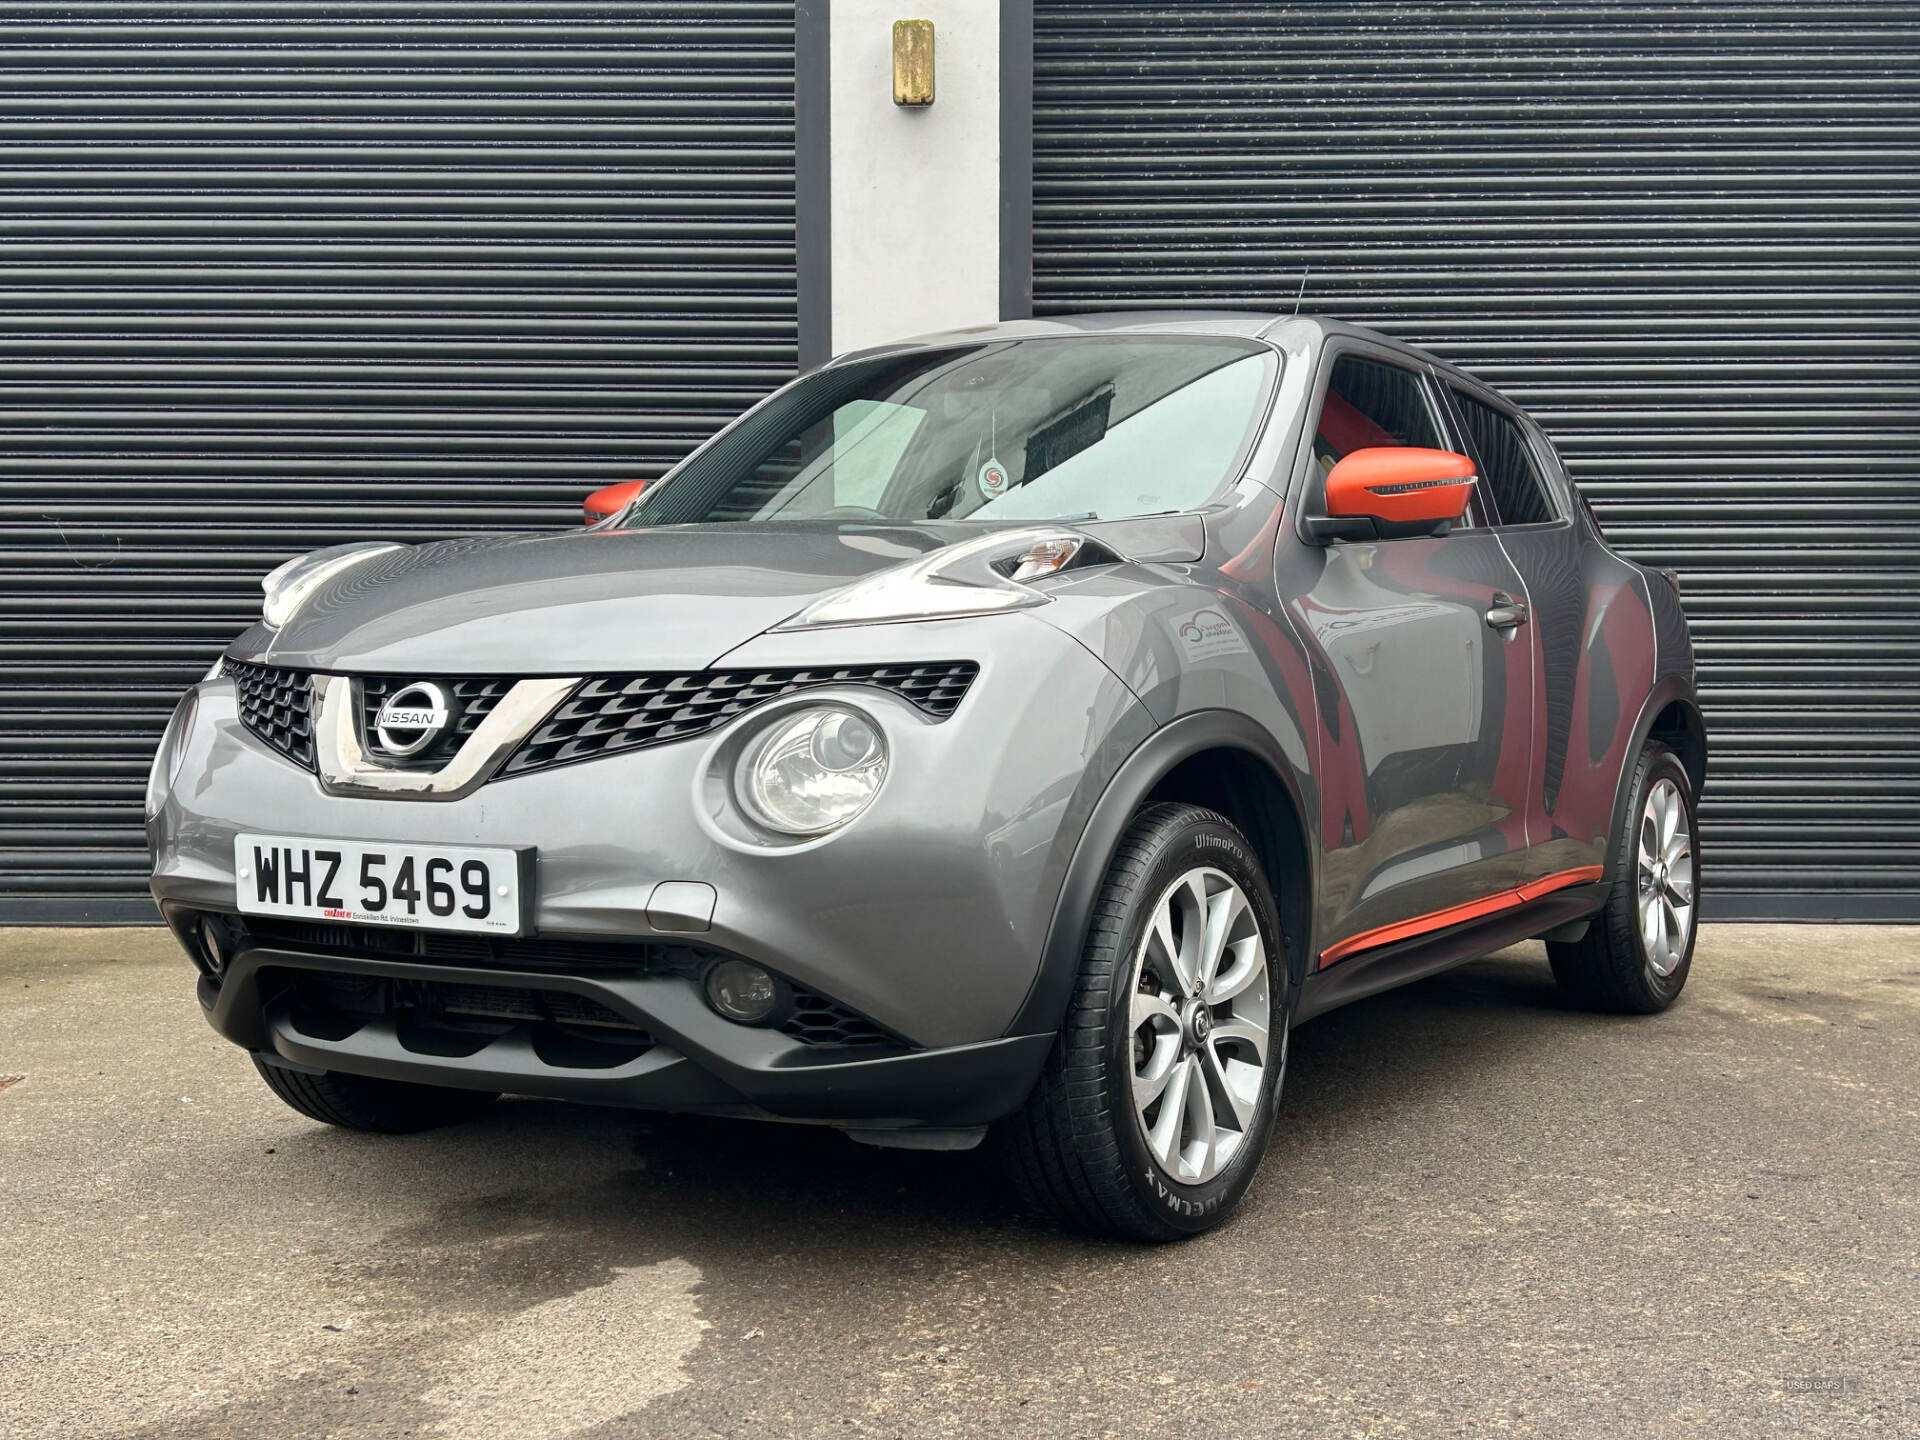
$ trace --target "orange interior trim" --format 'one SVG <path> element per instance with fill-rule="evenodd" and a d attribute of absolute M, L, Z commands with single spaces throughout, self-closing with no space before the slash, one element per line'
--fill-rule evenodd
<path fill-rule="evenodd" d="M 1321 969 L 1351 954 L 1446 928 L 1523 904 L 1558 889 L 1602 879 L 1605 867 L 1596 865 L 1576 868 L 1537 879 L 1517 888 L 1420 916 L 1356 934 L 1323 950 L 1320 959 Z"/>
<path fill-rule="evenodd" d="M 1330 390 L 1326 396 L 1318 426 L 1318 434 L 1325 439 L 1337 458 L 1364 448 L 1399 444 L 1392 435 L 1341 396 Z"/>

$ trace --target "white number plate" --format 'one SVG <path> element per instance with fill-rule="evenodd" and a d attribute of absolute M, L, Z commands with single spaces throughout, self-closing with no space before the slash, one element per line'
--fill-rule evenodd
<path fill-rule="evenodd" d="M 521 932 L 521 852 L 513 849 L 332 840 L 242 833 L 235 838 L 235 866 L 238 906 L 243 913 L 292 916 L 341 922 L 513 935 Z"/>

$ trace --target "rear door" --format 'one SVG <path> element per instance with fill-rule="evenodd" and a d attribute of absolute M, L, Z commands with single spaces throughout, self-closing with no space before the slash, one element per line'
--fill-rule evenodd
<path fill-rule="evenodd" d="M 1315 660 L 1322 878 L 1316 927 L 1323 965 L 1422 928 L 1441 928 L 1447 912 L 1510 890 L 1528 877 L 1526 807 L 1533 744 L 1534 656 L 1526 625 L 1496 629 L 1488 614 L 1525 601 L 1519 574 L 1479 505 L 1447 536 L 1336 543 L 1310 550 L 1292 584 L 1283 577 L 1281 591 Z M 1294 482 L 1303 504 L 1316 511 L 1332 464 L 1353 450 L 1385 444 L 1459 448 L 1432 380 L 1418 361 L 1356 340 L 1336 340 L 1322 360 L 1315 416 Z"/>
<path fill-rule="evenodd" d="M 1493 391 L 1450 374 L 1438 377 L 1466 451 L 1476 460 L 1489 518 L 1525 589 L 1539 682 L 1533 769 L 1528 788 L 1528 823 L 1533 846 L 1527 880 L 1577 881 L 1605 862 L 1614 793 L 1639 705 L 1653 679 L 1652 619 L 1639 577 L 1616 557 L 1589 543 L 1573 515 L 1574 497 L 1557 455 L 1534 421 Z"/>

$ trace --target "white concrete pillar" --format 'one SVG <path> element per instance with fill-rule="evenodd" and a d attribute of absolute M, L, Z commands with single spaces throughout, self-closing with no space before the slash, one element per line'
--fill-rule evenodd
<path fill-rule="evenodd" d="M 799 0 L 797 58 L 799 240 L 802 364 L 925 331 L 986 323 L 1031 313 L 1031 0 Z M 927 19 L 935 26 L 935 99 L 929 107 L 913 108 L 893 104 L 893 21 Z"/>

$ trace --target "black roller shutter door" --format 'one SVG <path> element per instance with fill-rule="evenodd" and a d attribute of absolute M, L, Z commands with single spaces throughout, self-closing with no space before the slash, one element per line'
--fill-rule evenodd
<path fill-rule="evenodd" d="M 103 3 L 0 10 L 0 771 L 0 920 L 148 919 L 140 803 L 149 754 L 177 694 L 258 610 L 258 576 L 289 554 L 351 538 L 402 538 L 577 523 L 582 495 L 611 480 L 652 476 L 795 367 L 792 5 L 731 0 L 669 3 Z"/>
<path fill-rule="evenodd" d="M 1035 295 L 1039 313 L 1170 305 L 1292 307 L 1306 275 L 1304 307 L 1386 330 L 1459 361 L 1530 408 L 1555 438 L 1616 543 L 1633 556 L 1679 570 L 1697 638 L 1714 755 L 1703 824 L 1713 915 L 1920 918 L 1920 151 L 1920 10 L 1910 4 L 1147 4 L 1037 0 Z"/>

